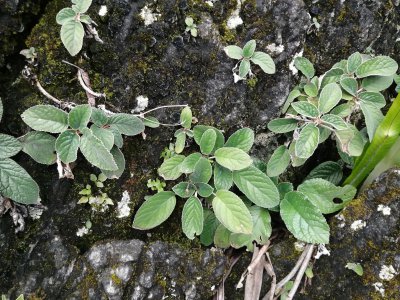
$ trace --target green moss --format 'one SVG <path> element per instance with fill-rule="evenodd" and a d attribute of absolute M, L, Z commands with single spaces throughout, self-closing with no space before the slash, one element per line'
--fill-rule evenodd
<path fill-rule="evenodd" d="M 116 285 L 120 285 L 122 284 L 122 280 L 114 273 L 111 274 L 111 279 Z"/>

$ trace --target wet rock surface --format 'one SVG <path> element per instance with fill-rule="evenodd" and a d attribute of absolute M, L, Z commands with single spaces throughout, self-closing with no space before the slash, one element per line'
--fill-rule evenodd
<path fill-rule="evenodd" d="M 242 126 L 248 126 L 257 131 L 256 145 L 253 155 L 261 159 L 268 157 L 278 141 L 265 130 L 267 122 L 277 115 L 290 90 L 299 79 L 290 66 L 295 54 L 301 53 L 315 63 L 319 75 L 334 63 L 356 51 L 370 51 L 399 59 L 400 43 L 395 41 L 399 36 L 399 1 L 375 1 L 345 0 L 319 1 L 283 0 L 279 1 L 251 0 L 243 2 L 238 13 L 244 24 L 229 30 L 227 22 L 237 8 L 237 1 L 212 1 L 213 7 L 203 1 L 185 0 L 149 1 L 95 0 L 88 14 L 99 24 L 98 31 L 105 44 L 100 44 L 91 39 L 85 39 L 82 57 L 71 58 L 61 43 L 55 16 L 60 9 L 70 5 L 70 0 L 50 0 L 43 12 L 28 1 L 14 1 L 0 0 L 0 34 L 0 52 L 1 84 L 0 95 L 5 105 L 5 113 L 0 132 L 21 136 L 27 130 L 19 116 L 27 107 L 48 101 L 20 77 L 22 57 L 16 58 L 22 41 L 38 50 L 39 64 L 36 72 L 43 86 L 52 94 L 61 99 L 85 103 L 85 94 L 75 79 L 75 69 L 61 62 L 64 59 L 80 65 L 89 72 L 93 90 L 107 93 L 107 101 L 123 112 L 129 112 L 137 107 L 136 97 L 143 95 L 149 97 L 149 106 L 189 103 L 201 123 L 222 128 L 229 133 Z M 166 224 L 153 231 L 151 237 L 130 227 L 134 210 L 148 193 L 146 181 L 156 176 L 155 170 L 160 163 L 159 154 L 169 142 L 173 132 L 171 128 L 149 129 L 145 142 L 138 137 L 127 138 L 123 150 L 127 161 L 126 172 L 119 180 L 106 182 L 108 195 L 117 203 L 125 190 L 130 194 L 131 216 L 119 219 L 114 208 L 103 214 L 89 212 L 90 208 L 76 204 L 79 192 L 89 180 L 89 173 L 97 172 L 82 159 L 78 160 L 74 169 L 75 182 L 59 181 L 55 168 L 36 164 L 22 153 L 16 158 L 40 184 L 43 203 L 48 207 L 39 220 L 28 221 L 26 231 L 15 236 L 11 221 L 7 216 L 0 219 L 0 248 L 5 250 L 0 257 L 0 293 L 22 292 L 49 299 L 59 298 L 74 299 L 155 299 L 175 295 L 177 299 L 205 299 L 212 294 L 211 289 L 221 278 L 225 262 L 220 253 L 200 248 L 198 242 L 187 241 L 180 229 L 180 206 Z M 364 201 L 371 204 L 369 215 L 355 215 L 368 220 L 366 228 L 356 233 L 349 232 L 349 223 L 341 229 L 334 223 L 331 257 L 321 258 L 316 267 L 316 276 L 311 294 L 307 299 L 339 299 L 351 295 L 351 288 L 354 283 L 360 284 L 360 298 L 380 297 L 373 286 L 383 264 L 399 269 L 394 243 L 378 239 L 387 236 L 395 238 L 393 226 L 385 223 L 398 218 L 397 195 L 390 185 L 378 184 L 367 198 L 377 198 L 378 191 L 393 193 L 391 204 L 393 215 L 388 217 L 377 212 L 372 200 Z M 266 75 L 257 67 L 252 68 L 256 76 L 246 82 L 233 83 L 232 69 L 237 62 L 228 58 L 222 50 L 224 46 L 231 44 L 243 45 L 249 39 L 257 39 L 257 49 L 269 53 L 277 64 L 276 75 Z M 276 247 L 275 257 L 277 273 L 284 275 L 296 259 L 297 253 L 292 251 L 293 241 Z M 344 260 L 339 255 L 368 263 L 365 267 L 369 279 L 361 278 L 343 267 Z M 30 15 L 41 14 L 37 24 L 25 40 L 27 32 L 17 33 L 28 10 Z M 199 29 L 199 38 L 194 38 L 185 33 L 185 16 L 192 16 Z M 177 111 L 165 110 L 154 114 L 164 122 L 174 122 L 178 117 Z M 91 233 L 82 237 L 75 234 L 89 218 L 93 224 Z M 146 25 L 140 14 L 145 6 L 154 14 L 155 22 Z M 392 284 L 398 284 L 398 276 L 390 282 L 381 281 L 390 296 Z M 109 9 L 105 17 L 97 14 L 102 4 Z M 230 299 L 241 298 L 229 284 Z M 343 213 L 347 222 L 353 220 L 346 212 L 353 212 L 350 208 Z M 337 280 L 339 288 L 327 286 L 333 279 Z M 316 17 L 321 26 L 318 31 L 311 18 Z M 382 241 L 375 246 L 370 246 L 368 241 Z M 374 253 L 369 261 L 366 253 Z M 357 251 L 364 248 L 372 251 Z"/>

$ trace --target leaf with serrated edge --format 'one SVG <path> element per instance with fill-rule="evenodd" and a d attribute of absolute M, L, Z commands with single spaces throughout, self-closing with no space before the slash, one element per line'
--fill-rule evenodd
<path fill-rule="evenodd" d="M 284 133 L 288 132 L 293 131 L 297 128 L 298 122 L 297 120 L 289 118 L 279 118 L 273 120 L 268 123 L 268 129 L 276 133 Z"/>
<path fill-rule="evenodd" d="M 24 112 L 21 116 L 24 122 L 34 130 L 47 132 L 54 133 L 59 133 L 65 131 L 68 127 L 68 117 L 67 113 L 53 106 L 49 105 L 36 105 L 24 111 Z"/>
<path fill-rule="evenodd" d="M 15 155 L 20 151 L 22 150 L 22 146 L 20 142 L 15 138 L 12 136 L 0 133 L 0 159 L 7 158 L 11 157 Z"/>
<path fill-rule="evenodd" d="M 190 197 L 186 202 L 183 208 L 182 215 L 182 229 L 186 236 L 190 239 L 194 239 L 195 235 L 200 235 L 203 230 L 203 208 L 200 201 L 195 197 Z"/>
<path fill-rule="evenodd" d="M 137 117 L 133 115 L 122 113 L 118 113 L 120 114 L 115 114 L 110 117 L 109 116 L 108 124 L 109 124 L 111 128 L 116 129 L 122 134 L 129 136 L 133 136 L 142 133 L 145 129 L 145 127 L 142 120 L 141 120 Z"/>
<path fill-rule="evenodd" d="M 173 192 L 166 191 L 162 191 L 148 198 L 141 206 L 135 215 L 132 227 L 136 229 L 146 230 L 151 229 L 159 225 L 169 218 L 172 213 L 174 209 L 176 204 L 176 200 L 175 196 Z"/>
<path fill-rule="evenodd" d="M 356 74 L 358 78 L 362 78 L 374 75 L 381 76 L 391 76 L 395 74 L 398 68 L 397 62 L 391 58 L 387 56 L 377 56 L 362 63 L 356 70 Z"/>
<path fill-rule="evenodd" d="M 331 161 L 327 161 L 322 163 L 316 167 L 310 172 L 306 178 L 306 180 L 317 178 L 325 179 L 326 180 L 336 185 L 339 184 L 343 176 L 343 173 L 342 168 L 338 163 Z"/>
<path fill-rule="evenodd" d="M 21 137 L 19 139 L 21 142 L 23 147 L 22 151 L 26 153 L 31 157 L 37 162 L 43 164 L 50 165 L 56 162 L 56 158 L 55 147 L 56 138 L 49 134 L 44 132 L 40 132 L 32 131 Z"/>
<path fill-rule="evenodd" d="M 311 204 L 303 194 L 298 192 L 288 192 L 285 196 L 280 205 L 280 214 L 288 230 L 299 240 L 309 243 L 328 244 L 329 242 L 329 226 L 321 212 L 315 206 Z"/>
<path fill-rule="evenodd" d="M 182 198 L 188 198 L 192 196 L 195 192 L 195 186 L 192 184 L 188 182 L 180 182 L 172 188 L 175 194 Z"/>
<path fill-rule="evenodd" d="M 192 182 L 195 183 L 201 182 L 206 183 L 211 179 L 212 175 L 212 168 L 211 164 L 207 158 L 201 157 L 195 166 L 194 171 L 189 177 Z"/>
<path fill-rule="evenodd" d="M 301 101 L 293 103 L 291 105 L 296 112 L 307 117 L 309 117 L 313 118 L 318 117 L 319 113 L 318 108 L 314 105 L 305 101 Z"/>
<path fill-rule="evenodd" d="M 193 153 L 186 157 L 180 165 L 180 171 L 183 173 L 187 173 L 185 174 L 191 173 L 193 172 L 197 163 L 202 156 L 200 153 Z"/>
<path fill-rule="evenodd" d="M 39 194 L 39 188 L 37 184 L 25 170 L 10 158 L 6 158 L 4 159 L 0 159 L 0 194 L 5 197 L 7 197 L 19 203 L 24 204 L 35 204 L 38 202 Z"/>
<path fill-rule="evenodd" d="M 258 243 L 262 245 L 263 245 L 269 242 L 268 241 L 272 232 L 271 219 L 270 215 L 267 209 L 264 209 L 260 207 L 256 206 L 251 206 L 249 209 L 250 213 L 252 217 L 253 225 L 252 239 L 254 240 Z"/>
<path fill-rule="evenodd" d="M 74 20 L 76 16 L 76 12 L 71 8 L 64 8 L 58 12 L 56 16 L 56 21 L 59 25 L 63 25 L 65 22 L 69 21 Z"/>
<path fill-rule="evenodd" d="M 185 157 L 186 156 L 180 155 L 176 155 L 164 161 L 158 170 L 158 174 L 163 178 L 166 180 L 175 180 L 180 177 L 183 174 L 180 170 L 180 164 L 184 161 Z"/>
<path fill-rule="evenodd" d="M 213 212 L 209 209 L 203 208 L 203 213 L 204 219 L 203 226 L 203 230 L 200 236 L 200 242 L 205 246 L 210 246 L 213 242 L 214 235 L 217 227 L 218 227 L 220 223 Z"/>
<path fill-rule="evenodd" d="M 233 133 L 228 139 L 224 146 L 227 147 L 233 147 L 238 148 L 246 152 L 249 152 L 253 145 L 254 141 L 254 132 L 252 129 L 248 128 L 242 128 Z"/>
<path fill-rule="evenodd" d="M 78 54 L 82 48 L 83 44 L 84 30 L 83 25 L 78 21 L 72 20 L 68 20 L 62 25 L 61 30 L 61 39 L 66 49 L 67 49 L 71 56 L 74 56 Z"/>
<path fill-rule="evenodd" d="M 80 138 L 79 135 L 77 135 L 75 131 L 71 130 L 67 130 L 60 134 L 56 141 L 55 148 L 62 162 L 66 163 L 70 163 L 75 161 L 77 158 L 77 153 L 79 146 L 80 142 Z"/>
<path fill-rule="evenodd" d="M 92 109 L 90 105 L 85 104 L 83 105 L 79 105 L 75 107 L 69 112 L 68 119 L 69 125 L 71 128 L 76 130 L 86 128 L 90 120 Z"/>
<path fill-rule="evenodd" d="M 219 164 L 228 169 L 232 171 L 235 170 L 240 170 L 245 168 L 251 165 L 252 164 L 252 160 L 248 154 L 242 150 L 237 148 L 231 147 L 224 147 L 217 150 L 214 155 L 217 162 Z"/>
<path fill-rule="evenodd" d="M 251 166 L 243 170 L 233 172 L 233 179 L 235 184 L 244 195 L 255 204 L 261 207 L 270 208 L 278 205 L 280 200 L 279 193 L 276 186 L 271 179 L 262 172 L 255 167 Z"/>
<path fill-rule="evenodd" d="M 339 85 L 335 83 L 331 83 L 327 85 L 322 89 L 319 99 L 319 111 L 322 113 L 327 113 L 338 104 L 342 97 L 342 91 Z"/>
<path fill-rule="evenodd" d="M 117 165 L 118 169 L 114 171 L 102 170 L 102 172 L 107 178 L 112 179 L 117 179 L 122 176 L 123 173 L 125 169 L 125 159 L 123 154 L 120 149 L 116 146 L 114 146 L 111 150 L 110 152 L 112 155 Z"/>
<path fill-rule="evenodd" d="M 237 233 L 251 234 L 253 226 L 252 223 L 252 219 L 249 211 L 240 198 L 235 194 L 229 191 L 225 190 L 218 190 L 212 202 L 213 209 L 215 214 L 218 219 L 226 228 L 232 232 Z"/>
<path fill-rule="evenodd" d="M 118 170 L 118 167 L 115 162 L 113 157 L 109 151 L 105 147 L 101 141 L 94 135 L 90 129 L 84 131 L 80 141 L 80 149 L 82 153 L 89 163 L 103 170 L 107 170 L 112 171 Z"/>
<path fill-rule="evenodd" d="M 96 125 L 100 127 L 106 125 L 108 120 L 108 118 L 104 111 L 98 108 L 92 107 L 91 121 Z"/>
<path fill-rule="evenodd" d="M 290 163 L 290 155 L 288 149 L 283 145 L 282 145 L 275 150 L 268 162 L 267 167 L 267 175 L 270 177 L 274 177 L 278 176 L 284 172 L 287 168 Z"/>
<path fill-rule="evenodd" d="M 112 131 L 108 129 L 103 128 L 96 125 L 92 125 L 90 128 L 95 136 L 102 141 L 107 150 L 111 150 L 114 144 L 114 135 Z"/>
<path fill-rule="evenodd" d="M 319 131 L 317 127 L 313 124 L 309 123 L 311 124 L 308 124 L 302 129 L 296 142 L 295 149 L 296 156 L 300 158 L 309 158 L 313 154 L 317 147 L 319 142 Z"/>

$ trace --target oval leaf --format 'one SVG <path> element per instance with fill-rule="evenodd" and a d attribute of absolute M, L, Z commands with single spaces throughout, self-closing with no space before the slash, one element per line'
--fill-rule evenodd
<path fill-rule="evenodd" d="M 92 111 L 92 109 L 90 105 L 85 104 L 83 105 L 79 105 L 73 108 L 70 112 L 68 116 L 68 121 L 71 128 L 76 130 L 86 128 L 88 123 L 89 123 Z"/>
<path fill-rule="evenodd" d="M 105 170 L 101 170 L 102 172 L 107 178 L 112 179 L 117 179 L 122 176 L 123 173 L 125 169 L 125 159 L 123 154 L 120 149 L 116 146 L 114 146 L 111 150 L 110 152 L 112 155 L 117 165 L 118 169 L 114 171 Z"/>
<path fill-rule="evenodd" d="M 259 66 L 265 73 L 270 74 L 274 74 L 276 70 L 274 61 L 272 59 L 269 55 L 263 52 L 256 51 L 251 58 L 251 61 Z"/>
<path fill-rule="evenodd" d="M 203 154 L 208 155 L 211 153 L 215 146 L 216 141 L 217 137 L 215 130 L 211 129 L 207 129 L 202 136 L 200 142 L 200 149 Z"/>
<path fill-rule="evenodd" d="M 232 171 L 235 170 L 240 170 L 245 168 L 251 165 L 252 164 L 252 160 L 249 155 L 242 150 L 237 148 L 229 147 L 225 147 L 218 149 L 215 153 L 215 158 L 218 164 Z"/>
<path fill-rule="evenodd" d="M 65 164 L 73 162 L 77 159 L 77 153 L 79 146 L 80 142 L 80 138 L 76 132 L 72 130 L 67 130 L 60 134 L 56 141 L 55 148 L 62 162 L 67 163 Z"/>
<path fill-rule="evenodd" d="M 311 79 L 315 74 L 315 70 L 313 65 L 307 58 L 301 57 L 296 57 L 294 61 L 294 64 L 296 68 L 300 71 L 309 79 Z"/>
<path fill-rule="evenodd" d="M 67 49 L 71 56 L 74 56 L 79 53 L 82 48 L 83 44 L 84 30 L 83 26 L 81 22 L 73 20 L 69 20 L 64 23 L 63 24 L 61 28 L 61 39 L 66 49 Z"/>
<path fill-rule="evenodd" d="M 383 76 L 391 76 L 395 74 L 398 68 L 397 62 L 391 58 L 387 56 L 378 56 L 368 60 L 364 62 L 358 67 L 356 71 L 356 75 L 358 78 L 362 78 L 374 75 Z"/>
<path fill-rule="evenodd" d="M 319 99 L 319 111 L 322 113 L 327 113 L 338 104 L 342 97 L 342 91 L 339 85 L 335 83 L 330 83 L 325 86 L 322 90 Z"/>
<path fill-rule="evenodd" d="M 226 47 L 225 46 L 224 50 L 228 57 L 239 60 L 242 59 L 243 55 L 243 51 L 242 48 L 239 47 L 234 45 L 231 45 Z"/>
<path fill-rule="evenodd" d="M 223 167 L 218 164 L 215 164 L 214 169 L 214 185 L 217 190 L 228 190 L 232 187 L 233 183 L 233 175 L 231 171 Z"/>
<path fill-rule="evenodd" d="M 319 143 L 319 131 L 317 127 L 313 124 L 307 124 L 300 132 L 298 140 L 296 141 L 295 150 L 296 156 L 300 158 L 309 158 L 313 154 L 317 147 Z"/>
<path fill-rule="evenodd" d="M 227 147 L 233 147 L 238 148 L 246 152 L 249 152 L 253 145 L 254 141 L 254 132 L 252 129 L 248 128 L 242 128 L 233 133 L 228 139 L 224 146 Z"/>
<path fill-rule="evenodd" d="M 175 180 L 180 177 L 182 173 L 180 169 L 180 164 L 184 161 L 185 157 L 186 156 L 180 155 L 176 155 L 164 161 L 158 170 L 158 174 L 166 180 Z"/>
<path fill-rule="evenodd" d="M 208 183 L 212 176 L 212 168 L 211 164 L 207 158 L 201 157 L 195 166 L 194 171 L 189 177 L 192 182 L 195 183 L 200 183 L 198 182 L 204 183 Z"/>
<path fill-rule="evenodd" d="M 268 129 L 276 133 L 284 133 L 294 131 L 297 127 L 297 125 L 298 121 L 294 119 L 288 118 L 279 118 L 273 120 L 268 123 Z"/>
<path fill-rule="evenodd" d="M 298 113 L 307 117 L 309 117 L 313 118 L 318 117 L 319 113 L 319 112 L 316 106 L 306 101 L 300 101 L 298 102 L 292 103 L 291 105 L 297 113 Z"/>
<path fill-rule="evenodd" d="M 275 150 L 268 162 L 267 167 L 267 175 L 270 177 L 274 177 L 278 176 L 284 172 L 287 168 L 290 163 L 290 155 L 288 149 L 283 145 L 282 145 Z"/>
<path fill-rule="evenodd" d="M 30 156 L 37 162 L 43 164 L 50 165 L 56 162 L 56 158 L 55 147 L 56 138 L 49 134 L 44 132 L 37 132 L 33 131 L 28 133 L 18 139 L 22 142 L 23 149 L 22 150 Z"/>
<path fill-rule="evenodd" d="M 134 219 L 132 226 L 137 229 L 146 230 L 151 229 L 159 225 L 165 221 L 172 213 L 174 209 L 176 204 L 176 200 L 175 196 L 173 192 L 162 191 L 148 198 L 142 205 L 137 212 Z"/>
<path fill-rule="evenodd" d="M 24 112 L 21 116 L 24 122 L 34 130 L 47 132 L 54 133 L 59 133 L 65 131 L 68 127 L 68 114 L 65 112 L 53 106 L 49 105 L 36 105 L 24 111 Z"/>
<path fill-rule="evenodd" d="M 22 145 L 21 144 L 17 139 L 12 136 L 0 133 L 0 159 L 7 158 L 11 157 L 15 155 L 22 149 Z"/>
<path fill-rule="evenodd" d="M 145 129 L 145 127 L 142 121 L 137 117 L 133 115 L 121 113 L 117 114 L 115 114 L 110 117 L 109 118 L 108 123 L 110 127 L 117 130 L 122 134 L 129 136 L 133 136 L 142 133 Z"/>
<path fill-rule="evenodd" d="M 187 173 L 185 174 L 191 173 L 193 172 L 197 163 L 200 159 L 203 156 L 199 153 L 192 153 L 184 159 L 182 163 L 180 165 L 180 171 L 183 173 Z"/>
<path fill-rule="evenodd" d="M 203 230 L 203 208 L 198 198 L 194 197 L 190 197 L 186 202 L 183 208 L 182 215 L 182 229 L 186 236 L 190 239 L 194 239 L 195 235 L 200 235 Z"/>

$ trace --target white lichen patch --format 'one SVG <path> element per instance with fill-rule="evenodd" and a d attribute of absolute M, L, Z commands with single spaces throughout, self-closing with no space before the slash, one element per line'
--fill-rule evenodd
<path fill-rule="evenodd" d="M 352 226 L 350 226 L 353 231 L 357 231 L 365 227 L 366 227 L 366 222 L 362 220 L 358 220 L 354 221 L 351 225 Z"/>
<path fill-rule="evenodd" d="M 380 212 L 382 212 L 383 215 L 391 215 L 391 208 L 387 206 L 381 204 L 379 205 L 378 206 L 377 211 Z"/>
<path fill-rule="evenodd" d="M 335 217 L 336 219 L 340 221 L 340 223 L 338 225 L 339 228 L 343 228 L 346 224 L 345 222 L 345 218 L 343 214 L 337 214 Z"/>
<path fill-rule="evenodd" d="M 89 233 L 89 229 L 85 226 L 84 226 L 80 228 L 79 228 L 76 233 L 77 236 L 80 237 L 81 237 L 88 234 Z"/>
<path fill-rule="evenodd" d="M 382 265 L 381 269 L 379 273 L 379 278 L 386 281 L 389 281 L 395 277 L 398 273 L 394 268 L 392 265 L 388 266 L 386 265 Z"/>
<path fill-rule="evenodd" d="M 217 0 L 209 0 L 204 2 L 211 7 L 215 6 L 214 5 L 214 2 Z"/>
<path fill-rule="evenodd" d="M 230 29 L 234 29 L 238 26 L 243 24 L 243 21 L 239 15 L 240 14 L 241 6 L 241 0 L 237 0 L 237 5 L 236 9 L 232 12 L 231 16 L 228 18 L 227 23 L 227 27 Z"/>
<path fill-rule="evenodd" d="M 157 21 L 161 14 L 154 13 L 152 10 L 147 7 L 147 5 L 143 7 L 140 13 L 141 18 L 145 21 L 144 22 L 145 26 L 148 26 L 152 24 L 156 21 Z"/>
<path fill-rule="evenodd" d="M 284 45 L 277 45 L 274 43 L 267 45 L 266 48 L 271 54 L 275 54 L 275 55 L 279 54 L 283 52 L 285 48 Z"/>
<path fill-rule="evenodd" d="M 318 247 L 316 255 L 314 257 L 315 259 L 319 259 L 321 256 L 325 255 L 330 256 L 330 252 L 326 247 L 324 244 L 319 244 Z"/>
<path fill-rule="evenodd" d="M 129 204 L 131 203 L 130 198 L 128 191 L 124 191 L 122 197 L 121 201 L 118 202 L 117 207 L 117 211 L 118 213 L 117 217 L 120 218 L 129 217 L 131 208 L 130 210 Z"/>
<path fill-rule="evenodd" d="M 107 14 L 108 10 L 106 5 L 101 5 L 101 6 L 98 13 L 100 17 L 101 16 L 105 16 Z"/>
<path fill-rule="evenodd" d="M 380 293 L 383 298 L 385 295 L 385 290 L 382 283 L 381 282 L 377 282 L 371 285 L 375 288 L 376 291 Z"/>
<path fill-rule="evenodd" d="M 293 59 L 289 65 L 289 68 L 293 75 L 296 75 L 298 72 L 297 68 L 295 67 L 294 62 L 296 57 L 302 57 L 303 55 L 304 49 L 302 49 L 302 50 L 294 55 Z"/>
<path fill-rule="evenodd" d="M 143 95 L 140 95 L 136 97 L 137 104 L 136 108 L 131 111 L 132 113 L 136 113 L 141 112 L 147 108 L 148 107 L 148 103 L 149 101 L 148 97 Z"/>

